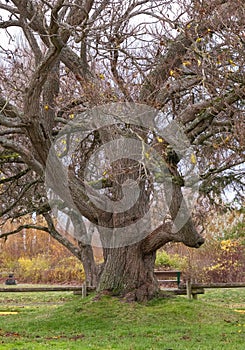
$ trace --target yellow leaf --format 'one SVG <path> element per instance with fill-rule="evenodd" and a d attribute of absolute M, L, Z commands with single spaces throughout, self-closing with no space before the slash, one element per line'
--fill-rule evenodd
<path fill-rule="evenodd" d="M 107 173 L 107 171 L 105 170 L 102 175 L 105 176 Z"/>
<path fill-rule="evenodd" d="M 74 118 L 74 114 L 73 113 L 69 115 L 69 118 L 72 119 Z"/>
<path fill-rule="evenodd" d="M 196 164 L 197 162 L 196 157 L 194 153 L 192 153 L 191 156 L 190 160 L 191 158 L 191 162 L 192 164 Z"/>
<path fill-rule="evenodd" d="M 175 75 L 175 71 L 174 70 L 170 70 L 170 74 L 169 72 L 170 76 L 174 76 Z"/>
<path fill-rule="evenodd" d="M 45 105 L 44 108 L 46 111 L 49 110 L 49 106 L 47 105 Z"/>
<path fill-rule="evenodd" d="M 198 43 L 202 41 L 202 38 L 198 37 L 196 40 L 197 44 Z"/>
<path fill-rule="evenodd" d="M 183 66 L 190 66 L 191 64 L 191 62 L 189 61 L 185 61 L 181 64 L 183 64 Z"/>
<path fill-rule="evenodd" d="M 163 138 L 159 137 L 157 137 L 157 141 L 160 143 L 163 143 L 164 142 Z"/>
<path fill-rule="evenodd" d="M 232 59 L 229 59 L 229 64 L 233 65 L 231 66 L 236 66 L 236 65 Z"/>
<path fill-rule="evenodd" d="M 100 73 L 102 74 L 99 74 L 99 78 L 102 80 L 106 79 L 105 78 L 104 74 Z"/>
<path fill-rule="evenodd" d="M 149 153 L 145 153 L 145 158 L 148 159 L 150 158 L 150 154 Z"/>
<path fill-rule="evenodd" d="M 198 66 L 199 67 L 200 66 L 202 62 L 201 61 L 200 59 L 197 60 Z"/>

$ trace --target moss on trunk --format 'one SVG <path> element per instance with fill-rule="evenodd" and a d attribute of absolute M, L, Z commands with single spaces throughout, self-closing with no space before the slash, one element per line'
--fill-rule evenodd
<path fill-rule="evenodd" d="M 105 249 L 105 254 L 106 258 L 103 271 L 100 277 L 98 289 L 100 291 L 106 290 L 123 297 L 125 296 L 129 301 L 144 301 L 152 298 L 158 293 L 158 284 L 154 274 L 155 252 L 147 255 L 143 255 L 140 243 L 125 247 Z"/>

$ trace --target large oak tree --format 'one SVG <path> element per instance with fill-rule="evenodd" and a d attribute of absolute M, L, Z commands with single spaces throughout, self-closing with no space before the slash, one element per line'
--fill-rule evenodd
<path fill-rule="evenodd" d="M 191 166 L 199 165 L 199 195 L 219 204 L 223 191 L 232 190 L 237 200 L 241 200 L 243 151 L 244 143 L 244 53 L 245 39 L 244 24 L 245 12 L 242 1 L 218 0 L 207 1 L 101 0 L 71 0 L 67 1 L 20 0 L 0 2 L 1 16 L 0 21 L 1 37 L 7 38 L 0 43 L 1 65 L 0 120 L 0 156 L 1 216 L 3 224 L 11 219 L 16 221 L 16 228 L 10 232 L 2 230 L 1 237 L 6 237 L 23 229 L 35 227 L 48 232 L 83 262 L 88 283 L 100 290 L 109 290 L 136 300 L 145 300 L 155 295 L 159 287 L 153 273 L 156 250 L 171 241 L 181 242 L 192 247 L 199 247 L 204 241 L 195 228 L 184 201 L 182 191 L 185 185 L 181 155 L 170 141 L 155 133 L 155 129 L 129 119 L 118 120 L 114 125 L 100 125 L 78 142 L 74 154 L 65 158 L 69 165 L 65 175 L 59 162 L 60 154 L 52 157 L 52 166 L 48 167 L 49 185 L 53 192 L 60 192 L 55 212 L 68 226 L 72 225 L 77 244 L 62 232 L 51 209 L 45 185 L 45 174 L 53 150 L 52 145 L 57 136 L 64 135 L 57 147 L 67 152 L 71 130 L 83 129 L 83 122 L 103 105 L 109 104 L 110 114 L 115 106 L 146 106 L 141 110 L 150 110 L 176 125 L 191 148 L 189 160 Z M 165 197 L 171 185 L 171 198 L 167 211 L 156 228 L 140 239 L 135 239 L 129 244 L 108 245 L 108 229 L 128 226 L 140 219 L 148 212 L 154 201 L 158 200 L 157 206 L 162 207 L 157 194 L 161 182 L 165 183 Z M 106 143 L 117 142 L 121 137 L 141 141 L 145 162 L 123 156 L 108 164 L 102 173 L 87 180 L 84 170 L 92 156 L 100 164 L 106 164 L 107 155 L 97 152 Z M 124 213 L 103 210 L 90 198 L 107 198 L 116 203 L 123 198 L 123 183 L 137 182 L 139 190 L 137 203 Z M 97 226 L 97 235 L 103 247 L 104 263 L 96 265 L 93 253 L 89 222 Z M 165 166 L 151 173 L 147 165 L 151 150 L 157 153 Z M 187 219 L 174 232 L 173 224 L 181 209 Z M 68 205 L 66 194 L 76 206 L 76 212 Z"/>

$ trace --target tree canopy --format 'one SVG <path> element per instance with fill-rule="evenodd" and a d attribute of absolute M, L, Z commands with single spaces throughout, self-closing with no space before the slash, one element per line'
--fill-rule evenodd
<path fill-rule="evenodd" d="M 204 242 L 195 228 L 190 216 L 174 235 L 171 228 L 183 201 L 181 188 L 185 187 L 180 156 L 171 142 L 158 135 L 146 125 L 123 120 L 109 127 L 100 125 L 89 133 L 77 145 L 76 153 L 67 170 L 67 182 L 60 187 L 64 194 L 68 187 L 80 215 L 100 227 L 118 228 L 122 221 L 128 225 L 138 219 L 151 207 L 153 193 L 158 192 L 159 180 L 153 180 L 148 167 L 144 168 L 151 149 L 158 153 L 171 178 L 172 196 L 167 215 L 163 217 L 159 226 L 140 241 L 128 247 L 104 247 L 104 263 L 99 268 L 94 261 L 91 242 L 78 241 L 78 245 L 60 230 L 52 213 L 45 186 L 45 171 L 54 140 L 69 127 L 74 127 L 73 121 L 79 116 L 79 126 L 83 128 L 84 117 L 106 104 L 112 109 L 117 105 L 143 106 L 158 113 L 165 120 L 176 125 L 191 148 L 188 164 L 199 169 L 198 188 L 199 198 L 210 203 L 220 203 L 225 193 L 232 192 L 238 202 L 242 203 L 244 135 L 244 58 L 245 36 L 244 27 L 245 9 L 241 0 L 235 2 L 220 0 L 205 1 L 103 0 L 71 0 L 67 1 L 19 0 L 15 1 L 0 1 L 1 16 L 0 21 L 1 36 L 6 38 L 0 45 L 1 90 L 0 95 L 0 185 L 1 205 L 0 210 L 2 225 L 9 220 L 15 220 L 16 226 L 11 232 L 3 228 L 0 237 L 6 237 L 23 229 L 35 227 L 48 232 L 83 261 L 89 283 L 100 288 L 128 292 L 132 290 L 141 291 L 134 293 L 135 298 L 141 300 L 154 294 L 156 286 L 152 273 L 144 274 L 141 270 L 152 270 L 156 250 L 169 241 L 179 241 L 197 248 Z M 122 138 L 137 140 L 148 147 L 144 152 L 145 164 L 133 159 L 118 159 L 103 170 L 99 184 L 90 177 L 92 196 L 103 195 L 115 202 L 123 198 L 122 185 L 127 179 L 137 182 L 139 187 L 139 204 L 121 217 L 118 212 L 111 214 L 92 203 L 87 192 L 84 170 L 89 159 L 104 144 Z M 80 236 L 87 235 L 88 226 L 76 222 L 76 215 L 68 212 L 65 203 L 57 208 L 69 217 Z M 62 174 L 58 165 L 52 167 L 53 177 L 51 186 L 55 192 L 55 182 L 62 184 Z M 125 270 L 135 283 L 128 283 Z M 106 233 L 99 232 L 102 245 Z M 69 137 L 63 142 L 68 149 Z M 126 265 L 130 260 L 133 272 Z M 101 154 L 95 161 L 103 162 Z M 164 173 L 161 167 L 157 175 Z"/>

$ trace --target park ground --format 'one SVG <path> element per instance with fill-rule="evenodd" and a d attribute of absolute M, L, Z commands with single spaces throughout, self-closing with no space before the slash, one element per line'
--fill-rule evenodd
<path fill-rule="evenodd" d="M 189 300 L 184 296 L 167 297 L 153 300 L 145 304 L 130 303 L 107 296 L 98 297 L 91 295 L 84 299 L 69 292 L 25 293 L 0 293 L 0 349 L 19 350 L 43 349 L 68 350 L 93 349 L 148 350 L 152 349 L 171 350 L 243 350 L 245 342 L 245 288 L 238 289 L 222 289 L 208 290 L 196 300 Z"/>

